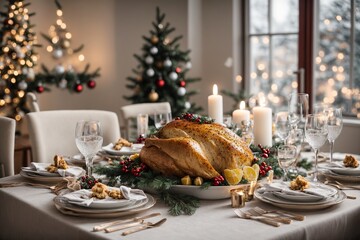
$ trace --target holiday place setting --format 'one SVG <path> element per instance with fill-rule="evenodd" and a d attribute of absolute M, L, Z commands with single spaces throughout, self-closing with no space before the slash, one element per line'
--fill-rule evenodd
<path fill-rule="evenodd" d="M 165 16 L 157 7 L 155 20 L 149 36 L 143 36 L 142 55 L 133 55 L 138 62 L 126 86 L 133 93 L 123 97 L 134 104 L 168 102 L 172 108 L 165 113 L 144 111 L 131 119 L 126 137 L 115 134 L 116 138 L 106 142 L 105 132 L 113 132 L 112 126 L 103 125 L 100 120 L 76 120 L 76 124 L 70 129 L 77 154 L 67 152 L 59 147 L 56 154 L 44 162 L 33 162 L 28 166 L 23 166 L 19 175 L 0 181 L 0 202 L 10 202 L 18 198 L 26 204 L 26 209 L 21 208 L 22 213 L 40 219 L 43 231 L 59 225 L 59 229 L 41 236 L 45 238 L 55 238 L 60 236 L 96 239 L 116 239 L 120 237 L 132 239 L 189 239 L 240 238 L 281 239 L 288 235 L 290 239 L 295 239 L 318 236 L 316 231 L 334 233 L 334 237 L 347 236 L 347 232 L 332 232 L 337 224 L 328 219 L 357 219 L 354 201 L 359 194 L 360 178 L 359 155 L 333 152 L 335 141 L 341 133 L 343 124 L 342 109 L 334 106 L 318 106 L 309 113 L 309 94 L 292 92 L 288 97 L 285 111 L 277 111 L 268 106 L 265 94 L 261 92 L 253 96 L 245 96 L 243 90 L 235 94 L 225 90 L 219 91 L 218 84 L 213 84 L 213 93 L 207 97 L 208 114 L 199 114 L 203 109 L 189 100 L 197 91 L 187 89 L 188 85 L 201 79 L 186 76 L 192 66 L 188 51 L 180 50 L 178 42 L 182 36 L 170 38 L 169 34 L 176 30 L 164 21 Z M 48 44 L 45 48 L 57 62 L 52 70 L 42 64 L 41 73 L 34 75 L 32 68 L 36 63 L 37 57 L 31 47 L 40 47 L 36 42 L 33 33 L 27 35 L 26 43 L 21 43 L 30 24 L 27 6 L 23 1 L 9 1 L 5 30 L 1 37 L 8 39 L 9 46 L 2 46 L 0 71 L 3 76 L 0 82 L 0 107 L 13 107 L 6 113 L 20 122 L 27 111 L 24 97 L 27 92 L 42 93 L 52 85 L 76 93 L 82 92 L 85 85 L 92 90 L 96 85 L 94 78 L 99 77 L 99 68 L 90 73 L 88 63 L 81 72 L 76 63 L 62 65 L 64 56 L 83 62 L 85 58 L 81 52 L 83 45 L 73 49 L 71 45 L 72 34 L 67 30 L 60 2 L 56 0 L 56 24 L 50 26 L 49 34 L 41 34 Z M 236 100 L 236 109 L 227 116 L 223 109 L 223 97 L 220 92 Z M 13 34 L 12 27 L 18 18 L 13 17 L 23 14 L 23 24 L 20 36 Z M 330 144 L 330 153 L 318 152 L 327 140 Z M 14 210 L 12 206 L 1 214 L 9 214 Z M 20 74 L 22 79 L 6 81 Z M 14 224 L 10 218 L 7 227 Z"/>

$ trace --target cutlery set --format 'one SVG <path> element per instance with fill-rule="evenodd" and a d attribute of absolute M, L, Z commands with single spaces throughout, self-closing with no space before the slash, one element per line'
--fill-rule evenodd
<path fill-rule="evenodd" d="M 154 222 L 145 222 L 145 219 L 155 217 L 160 215 L 160 213 L 153 213 L 151 214 L 139 217 L 132 218 L 130 219 L 120 220 L 104 223 L 93 227 L 93 231 L 105 231 L 106 233 L 110 233 L 121 230 L 125 229 L 130 228 L 129 230 L 123 232 L 122 235 L 125 236 L 145 229 L 157 227 L 163 224 L 167 219 L 165 218 L 153 223 Z"/>
<path fill-rule="evenodd" d="M 305 216 L 288 212 L 284 211 L 272 210 L 271 211 L 263 209 L 259 207 L 255 207 L 247 210 L 237 209 L 233 210 L 237 216 L 244 219 L 250 219 L 262 222 L 269 225 L 276 227 L 280 227 L 281 223 L 285 224 L 289 224 L 292 223 L 292 220 L 303 221 L 305 218 Z"/>

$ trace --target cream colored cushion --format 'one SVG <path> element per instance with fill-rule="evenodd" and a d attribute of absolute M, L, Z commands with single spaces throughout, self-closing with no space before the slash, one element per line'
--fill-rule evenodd
<path fill-rule="evenodd" d="M 10 118 L 4 117 L 0 117 L 0 177 L 9 176 L 14 175 L 14 150 L 15 140 L 16 122 L 15 120 Z"/>
<path fill-rule="evenodd" d="M 100 121 L 103 137 L 104 138 L 103 145 L 115 142 L 120 138 L 120 130 L 118 118 L 115 112 L 95 110 L 60 110 L 56 111 L 44 111 L 28 113 L 26 116 L 28 121 L 29 134 L 32 148 L 33 160 L 35 162 L 52 162 L 55 154 L 72 156 L 79 153 L 75 143 L 75 131 L 76 123 L 81 120 L 96 120 Z"/>

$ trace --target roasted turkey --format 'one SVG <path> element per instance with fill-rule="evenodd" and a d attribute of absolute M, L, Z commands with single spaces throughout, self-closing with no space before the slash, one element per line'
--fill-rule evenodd
<path fill-rule="evenodd" d="M 250 165 L 254 157 L 251 151 L 245 143 L 234 133 L 228 129 L 217 123 L 205 124 L 201 124 L 185 120 L 174 120 L 162 128 L 158 133 L 156 138 L 149 138 L 145 140 L 145 144 L 140 153 L 140 159 L 153 170 L 161 173 L 165 175 L 172 175 L 182 177 L 186 175 L 202 177 L 206 179 L 211 179 L 220 175 L 224 169 L 229 169 L 240 168 L 246 165 Z"/>

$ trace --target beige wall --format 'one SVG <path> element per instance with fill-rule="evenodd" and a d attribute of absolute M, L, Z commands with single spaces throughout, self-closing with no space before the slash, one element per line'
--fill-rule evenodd
<path fill-rule="evenodd" d="M 125 86 L 127 77 L 131 75 L 131 70 L 138 64 L 133 57 L 134 52 L 140 54 L 143 43 L 142 35 L 149 36 L 149 32 L 152 28 L 151 22 L 155 19 L 155 9 L 158 5 L 166 14 L 166 18 L 176 30 L 171 36 L 183 35 L 185 37 L 180 41 L 182 49 L 192 48 L 191 58 L 193 62 L 193 67 L 188 76 L 202 78 L 201 82 L 189 85 L 189 89 L 197 89 L 201 92 L 191 99 L 204 108 L 204 113 L 207 113 L 207 96 L 211 93 L 213 84 L 217 83 L 220 89 L 231 89 L 233 85 L 233 68 L 228 68 L 223 65 L 226 59 L 233 56 L 233 13 L 232 8 L 233 0 L 102 0 L 61 0 L 64 13 L 64 18 L 69 30 L 73 35 L 73 46 L 85 44 L 84 54 L 87 62 L 91 63 L 92 68 L 101 67 L 101 77 L 97 79 L 97 87 L 92 90 L 86 89 L 80 94 L 71 94 L 64 90 L 53 88 L 51 92 L 38 94 L 41 110 L 72 109 L 100 109 L 113 111 L 118 113 L 121 106 L 130 103 L 123 99 L 123 95 L 132 94 Z M 55 22 L 55 6 L 54 1 L 44 0 L 31 1 L 30 10 L 37 13 L 31 20 L 36 25 L 35 29 L 40 43 L 47 44 L 38 33 L 48 31 L 49 26 Z M 349 143 L 342 142 L 336 144 L 336 151 L 344 150 L 360 154 L 360 127 L 357 125 L 345 126 L 341 139 L 348 139 Z M 40 52 L 40 63 L 46 62 L 49 67 L 53 61 L 47 52 L 43 48 Z M 224 97 L 224 111 L 229 111 L 233 102 L 228 97 Z"/>

